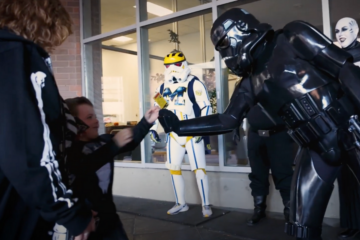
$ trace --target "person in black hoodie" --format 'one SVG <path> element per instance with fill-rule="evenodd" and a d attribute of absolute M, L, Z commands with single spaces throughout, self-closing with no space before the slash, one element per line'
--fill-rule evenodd
<path fill-rule="evenodd" d="M 112 192 L 114 169 L 114 157 L 120 153 L 130 151 L 137 147 L 149 131 L 158 116 L 160 108 L 154 107 L 147 111 L 142 119 L 133 129 L 127 128 L 120 131 L 115 135 L 109 134 L 105 134 L 99 135 L 98 131 L 99 125 L 92 103 L 86 97 L 78 97 L 65 100 L 71 113 L 75 118 L 79 125 L 79 129 L 83 129 L 78 135 L 78 140 L 74 142 L 69 153 L 67 161 L 67 167 L 70 173 L 72 183 L 71 185 L 76 197 L 87 200 L 92 210 L 96 212 L 99 220 L 97 228 L 95 232 L 90 234 L 89 239 L 100 240 L 100 239 L 115 240 L 128 240 L 119 217 L 116 212 L 116 208 L 113 199 Z"/>
<path fill-rule="evenodd" d="M 65 148 L 70 146 L 71 134 L 75 134 L 76 129 L 69 130 L 67 126 L 73 119 L 65 114 L 67 110 L 59 93 L 51 68 L 51 62 L 49 54 L 55 47 L 60 45 L 71 33 L 71 19 L 59 0 L 0 0 L 0 7 L 0 147 L 0 239 L 8 240 L 17 239 L 25 240 L 32 239 L 49 239 L 55 222 L 66 227 L 78 239 L 86 239 L 86 233 L 94 230 L 95 222 L 90 209 L 86 204 L 73 198 L 73 193 L 67 186 L 66 175 L 64 169 Z"/>

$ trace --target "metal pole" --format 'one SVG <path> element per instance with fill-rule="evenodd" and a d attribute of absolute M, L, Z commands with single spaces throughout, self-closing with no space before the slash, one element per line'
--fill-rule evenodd
<path fill-rule="evenodd" d="M 323 25 L 323 31 L 325 35 L 331 39 L 332 39 L 332 33 L 331 24 L 330 11 L 329 0 L 322 0 L 322 7 Z"/>
<path fill-rule="evenodd" d="M 199 16 L 199 20 L 200 38 L 200 52 L 202 60 L 202 62 L 206 62 L 206 50 L 205 45 L 205 19 L 204 15 L 200 15 L 202 16 Z"/>
<path fill-rule="evenodd" d="M 172 0 L 172 10 L 174 13 L 177 12 L 177 0 Z M 176 21 L 177 22 L 173 22 L 173 32 L 177 34 L 178 34 L 178 22 Z M 179 50 L 179 44 L 177 43 L 175 43 L 175 49 L 178 50 Z"/>
<path fill-rule="evenodd" d="M 139 99 L 139 118 L 143 117 L 146 109 L 149 109 L 150 105 L 149 80 L 149 57 L 148 34 L 148 29 L 140 27 L 139 23 L 142 21 L 141 16 L 147 16 L 146 1 L 139 0 L 135 0 L 136 6 L 136 25 L 137 41 L 138 71 Z M 151 162 L 152 157 L 151 142 L 148 134 L 140 145 L 141 149 L 141 166 L 144 167 L 146 162 Z"/>

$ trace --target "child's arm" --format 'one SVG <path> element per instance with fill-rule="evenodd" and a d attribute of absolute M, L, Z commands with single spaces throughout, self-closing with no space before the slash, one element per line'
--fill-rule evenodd
<path fill-rule="evenodd" d="M 70 173 L 76 175 L 83 175 L 95 172 L 108 162 L 113 161 L 114 156 L 115 156 L 122 150 L 122 146 L 120 148 L 114 140 L 111 140 L 105 144 L 94 151 L 90 153 L 86 154 L 82 151 L 84 146 L 78 146 L 74 145 L 71 149 L 67 156 L 66 166 Z"/>
<path fill-rule="evenodd" d="M 161 141 L 157 132 L 158 126 L 160 121 L 156 120 L 150 130 L 150 138 L 153 142 L 158 143 Z M 155 94 L 162 94 L 160 90 L 164 88 L 164 82 L 160 87 L 159 86 L 155 92 Z M 156 101 L 154 102 L 154 106 L 159 107 L 160 107 Z"/>
<path fill-rule="evenodd" d="M 149 130 L 153 128 L 153 123 L 157 120 L 159 111 L 161 109 L 157 106 L 155 106 L 149 109 L 145 114 L 145 115 L 141 120 L 133 129 L 133 138 L 131 142 L 125 146 L 123 151 L 130 151 L 136 148 L 141 142 L 145 137 L 148 134 Z"/>
<path fill-rule="evenodd" d="M 70 173 L 77 175 L 82 173 L 82 175 L 96 171 L 111 160 L 112 162 L 114 157 L 120 153 L 125 152 L 131 151 L 137 147 L 153 125 L 153 122 L 157 119 L 160 108 L 156 107 L 152 107 L 151 109 L 147 111 L 145 115 L 137 125 L 133 128 L 132 132 L 124 130 L 119 132 L 114 136 L 112 140 L 102 146 L 93 152 L 88 154 L 84 154 L 81 149 L 76 149 L 75 150 L 76 146 L 73 147 L 67 158 L 67 167 Z"/>

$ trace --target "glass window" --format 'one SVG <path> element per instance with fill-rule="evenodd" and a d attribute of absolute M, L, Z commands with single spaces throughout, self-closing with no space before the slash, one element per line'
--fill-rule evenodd
<path fill-rule="evenodd" d="M 246 118 L 245 118 L 239 129 L 235 131 L 239 131 L 240 140 L 234 141 L 234 132 L 229 133 L 224 135 L 225 157 L 224 166 L 249 166 L 248 156 L 247 151 L 247 132 L 249 129 L 249 125 Z M 223 60 L 221 65 L 223 73 L 222 75 L 223 79 L 227 80 L 228 94 L 226 90 L 223 91 L 226 98 L 223 103 L 228 104 L 232 94 L 234 91 L 236 85 L 241 81 L 241 77 L 239 77 L 231 73 L 231 72 L 226 66 Z"/>
<path fill-rule="evenodd" d="M 114 134 L 122 129 L 132 127 L 137 124 L 140 119 L 139 108 L 138 60 L 137 55 L 136 32 L 122 36 L 118 36 L 110 40 L 93 42 L 85 45 L 86 69 L 86 87 L 87 95 L 93 103 L 101 125 L 101 133 L 110 133 Z M 116 160 L 123 161 L 140 162 L 141 158 L 141 150 L 139 145 L 134 151 L 121 154 L 114 159 Z"/>
<path fill-rule="evenodd" d="M 124 1 L 118 0 L 82 0 L 83 10 L 83 20 L 84 24 L 83 28 L 84 38 L 87 38 L 96 35 L 112 31 L 116 29 L 132 25 L 136 23 L 136 17 L 135 0 L 128 0 Z"/>
<path fill-rule="evenodd" d="M 356 0 L 347 0 L 345 5 L 344 3 L 346 2 L 339 0 L 330 0 L 330 13 L 331 27 L 332 39 L 337 45 L 337 41 L 335 33 L 335 27 L 338 21 L 343 18 L 346 17 L 352 18 L 356 21 L 359 26 L 360 24 L 360 1 Z M 358 36 L 360 36 L 359 33 Z"/>
<path fill-rule="evenodd" d="M 322 21 L 322 8 L 321 1 L 306 0 L 298 1 L 293 1 L 273 0 L 269 1 L 263 0 L 259 0 L 244 4 L 237 2 L 219 6 L 218 9 L 219 15 L 232 8 L 236 7 L 240 7 L 252 14 L 261 22 L 270 24 L 276 30 L 280 29 L 290 22 L 296 20 L 303 20 L 308 22 L 316 27 L 321 31 L 323 30 Z M 245 119 L 240 129 L 240 141 L 236 144 L 232 141 L 233 133 L 225 134 L 224 141 L 226 156 L 224 164 L 226 166 L 248 166 L 247 143 L 246 135 L 249 128 L 249 124 Z M 224 107 L 228 104 L 229 100 L 237 82 L 241 81 L 241 78 L 234 75 L 227 69 L 223 61 L 221 65 L 223 72 L 221 81 L 224 88 L 222 90 L 224 98 Z"/>
<path fill-rule="evenodd" d="M 221 14 L 228 9 L 236 7 L 240 7 L 244 9 L 255 16 L 260 22 L 271 24 L 275 30 L 283 28 L 285 24 L 295 20 L 302 20 L 308 22 L 322 31 L 323 30 L 322 15 L 322 8 L 321 1 L 306 0 L 296 1 L 292 0 L 288 1 L 280 0 L 254 0 L 249 3 L 243 4 L 235 2 L 230 4 L 223 5 L 219 7 L 219 14 Z"/>
<path fill-rule="evenodd" d="M 171 106 L 173 104 L 186 104 L 188 100 L 194 105 L 200 106 L 198 100 L 198 96 L 209 96 L 213 111 L 211 113 L 216 113 L 216 88 L 214 71 L 215 67 L 214 62 L 214 52 L 209 35 L 210 29 L 212 25 L 212 13 L 205 13 L 205 14 L 176 22 L 166 24 L 145 30 L 143 37 L 149 41 L 143 52 L 144 56 L 144 64 L 148 66 L 149 71 L 144 78 L 145 83 L 144 92 L 146 105 L 150 106 L 154 104 L 155 91 L 164 83 L 165 78 L 164 73 L 166 68 L 164 64 L 164 57 L 173 51 L 180 50 L 184 54 L 189 66 L 192 75 L 196 76 L 206 87 L 206 93 L 202 92 L 192 92 L 195 98 L 190 99 L 181 97 L 177 95 L 173 98 L 165 96 Z M 160 124 L 158 130 L 159 135 L 162 140 L 160 144 L 156 144 L 147 139 L 147 149 L 152 148 L 152 158 L 147 158 L 145 162 L 162 163 L 167 160 L 166 152 L 168 151 L 166 143 L 167 137 Z M 205 139 L 206 157 L 207 165 L 219 165 L 219 161 L 218 136 L 213 136 Z M 185 93 L 190 95 L 189 85 L 185 85 L 186 90 Z M 189 162 L 186 154 L 184 161 L 186 165 Z M 181 101 L 185 99 L 185 103 Z"/>
<path fill-rule="evenodd" d="M 141 21 L 143 21 L 154 18 L 167 15 L 183 10 L 197 6 L 198 6 L 202 4 L 209 3 L 213 0 L 148 0 L 146 1 L 140 1 L 142 13 L 140 19 L 141 17 Z"/>

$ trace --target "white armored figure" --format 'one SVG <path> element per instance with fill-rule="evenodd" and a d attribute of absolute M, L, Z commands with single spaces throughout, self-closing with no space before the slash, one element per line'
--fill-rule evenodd
<path fill-rule="evenodd" d="M 212 113 L 211 105 L 206 87 L 196 76 L 190 75 L 191 71 L 184 55 L 182 52 L 173 52 L 164 57 L 165 73 L 165 82 L 157 89 L 156 93 L 160 93 L 164 97 L 168 104 L 167 109 L 175 113 L 180 120 L 183 120 L 208 115 Z M 167 213 L 171 215 L 177 214 L 188 210 L 189 208 L 185 201 L 185 190 L 184 181 L 181 170 L 181 166 L 186 152 L 188 154 L 191 170 L 195 172 L 199 191 L 202 201 L 202 212 L 204 217 L 208 217 L 212 215 L 208 195 L 209 189 L 208 178 L 206 174 L 206 165 L 204 141 L 201 137 L 195 136 L 179 137 L 176 133 L 172 132 L 167 135 L 167 158 L 166 167 L 170 170 L 172 185 L 173 185 L 176 203 Z M 156 142 L 160 140 L 157 132 L 158 120 L 150 131 L 151 139 Z"/>

